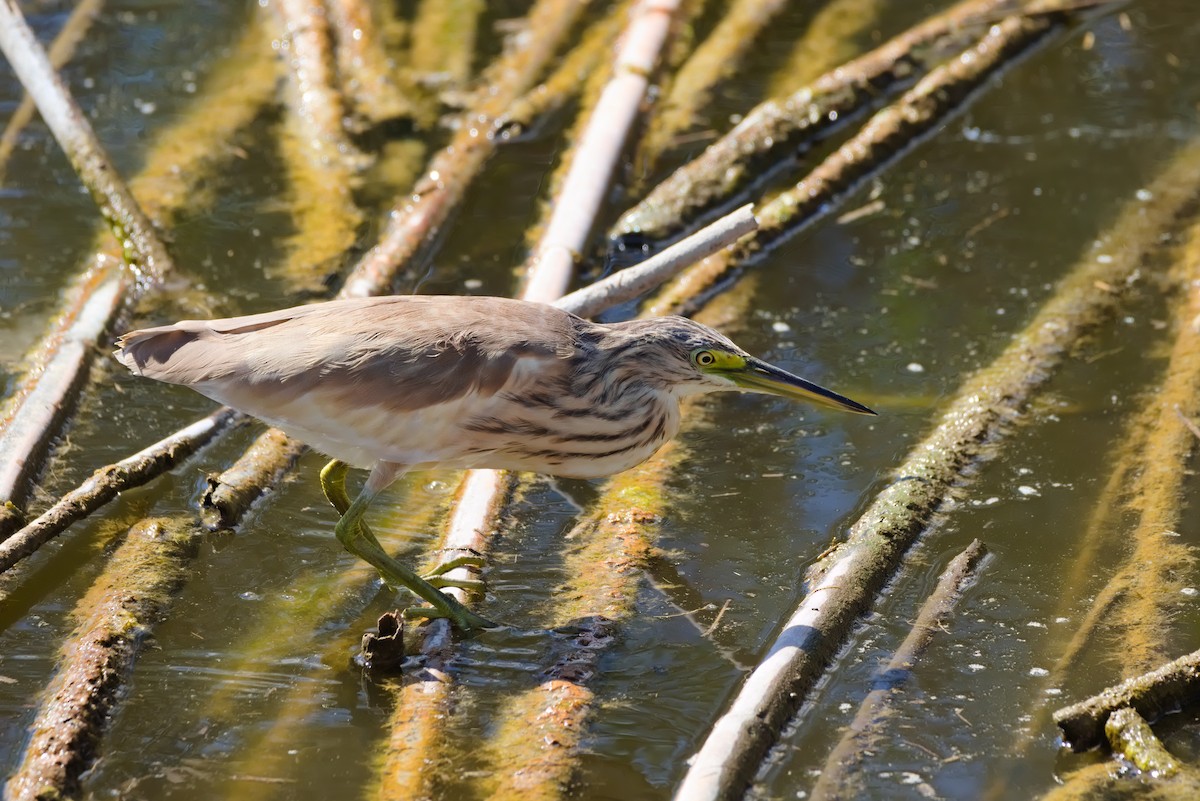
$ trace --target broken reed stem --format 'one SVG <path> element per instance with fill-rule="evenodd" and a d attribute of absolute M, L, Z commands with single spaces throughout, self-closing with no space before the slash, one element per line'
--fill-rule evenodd
<path fill-rule="evenodd" d="M 657 554 L 656 543 L 660 524 L 669 507 L 668 482 L 688 456 L 688 448 L 676 437 L 645 462 L 608 480 L 598 501 L 564 539 L 570 544 L 563 569 L 568 585 L 554 591 L 543 628 L 570 626 L 574 633 L 555 647 L 545 668 L 538 675 L 538 685 L 512 697 L 497 717 L 501 723 L 487 746 L 488 772 L 481 794 L 492 799 L 554 801 L 565 798 L 578 767 L 582 740 L 595 703 L 591 686 L 600 670 L 602 658 L 634 615 L 642 575 Z M 695 316 L 700 322 L 727 331 L 744 320 L 754 292 L 751 282 L 741 282 L 735 290 L 715 298 Z M 704 425 L 710 407 L 697 397 L 682 402 L 682 416 L 691 430 Z"/>
<path fill-rule="evenodd" d="M 930 524 L 951 490 L 968 479 L 968 471 L 989 453 L 1020 416 L 1029 400 L 1059 365 L 1070 346 L 1114 308 L 1118 294 L 1141 265 L 1143 256 L 1159 246 L 1161 234 L 1200 190 L 1200 143 L 1193 142 L 1174 155 L 1149 187 L 1149 200 L 1128 202 L 1110 230 L 1098 239 L 1011 344 L 988 366 L 969 376 L 943 412 L 935 429 L 915 447 L 895 473 L 896 480 L 879 493 L 861 517 L 850 527 L 847 538 L 806 573 L 807 593 L 767 653 L 746 680 L 730 708 L 714 725 L 677 791 L 676 798 L 688 801 L 725 797 L 744 788 L 778 732 L 805 699 L 836 653 L 843 647 L 860 616 L 871 607 L 878 592 L 901 567 L 904 555 Z"/>
<path fill-rule="evenodd" d="M 430 242 L 495 148 L 492 124 L 503 112 L 506 105 L 534 81 L 579 16 L 585 4 L 574 0 L 539 0 L 530 13 L 525 34 L 510 41 L 503 54 L 486 70 L 485 79 L 494 85 L 495 92 L 485 93 L 477 106 L 462 116 L 462 124 L 447 147 L 434 156 L 425 175 L 392 211 L 382 239 L 357 263 L 337 297 L 387 294 L 398 268 L 412 257 L 421 245 Z M 201 503 L 205 525 L 214 530 L 235 527 L 256 500 L 292 466 L 305 447 L 274 428 L 263 434 L 228 471 L 214 478 Z"/>
<path fill-rule="evenodd" d="M 408 263 L 424 245 L 430 242 L 461 200 L 467 188 L 495 149 L 498 138 L 495 126 L 512 102 L 533 85 L 588 4 L 579 0 L 537 0 L 520 35 L 512 37 L 500 57 L 485 72 L 481 80 L 492 89 L 481 94 L 476 104 L 460 116 L 460 123 L 449 145 L 434 156 L 426 173 L 412 190 L 401 198 L 392 209 L 379 242 L 363 256 L 348 277 L 340 294 L 343 298 L 381 294 L 388 291 L 399 269 Z"/>
<path fill-rule="evenodd" d="M 882 0 L 829 0 L 816 11 L 782 67 L 772 76 L 767 93 L 770 98 L 792 95 L 818 80 L 821 75 L 842 65 L 850 66 L 855 55 L 860 52 L 859 42 L 877 23 L 887 3 Z"/>
<path fill-rule="evenodd" d="M 351 108 L 356 121 L 374 124 L 411 115 L 413 111 L 413 103 L 407 98 L 394 77 L 397 71 L 395 62 L 388 53 L 370 0 L 327 0 L 326 7 L 330 20 L 335 43 L 334 53 L 337 67 L 337 76 L 342 96 Z M 384 19 L 391 12 L 384 9 Z"/>
<path fill-rule="evenodd" d="M 64 290 L 62 306 L 40 343 L 24 359 L 28 369 L 0 411 L 0 476 L 0 498 L 23 507 L 33 478 L 40 471 L 51 444 L 83 386 L 99 344 L 105 344 L 119 315 L 136 301 L 135 283 L 107 232 L 100 232 L 96 253 L 85 262 L 87 268 Z M 249 125 L 272 97 L 277 78 L 260 15 L 255 14 L 228 58 L 215 66 L 202 91 L 167 128 L 156 134 L 142 170 L 131 181 L 132 191 L 158 225 L 166 229 L 185 206 L 193 211 L 210 197 L 203 188 L 217 166 L 237 154 L 236 135 Z"/>
<path fill-rule="evenodd" d="M 1085 700 L 1060 709 L 1054 713 L 1054 719 L 1065 741 L 1074 751 L 1085 751 L 1106 742 L 1105 727 L 1110 714 L 1123 707 L 1133 708 L 1144 720 L 1156 721 L 1164 715 L 1174 712 L 1200 699 L 1200 651 L 1196 651 L 1166 664 L 1150 672 L 1128 679 Z"/>
<path fill-rule="evenodd" d="M 672 147 L 677 136 L 696 125 L 702 109 L 706 108 L 716 86 L 734 74 L 764 28 L 768 27 L 787 4 L 784 0 L 735 0 L 709 35 L 691 54 L 674 76 L 665 97 L 656 105 L 635 159 L 638 174 L 645 175 L 653 172 L 663 153 Z"/>
<path fill-rule="evenodd" d="M 583 317 L 592 317 L 613 306 L 638 299 L 687 267 L 733 244 L 758 228 L 751 204 L 734 211 L 652 257 L 554 301 L 553 305 Z"/>
<path fill-rule="evenodd" d="M 810 796 L 815 801 L 828 801 L 861 797 L 863 764 L 875 743 L 879 741 L 895 696 L 900 693 L 917 660 L 939 631 L 944 631 L 953 610 L 968 583 L 973 581 L 988 549 L 978 540 L 974 540 L 966 549 L 953 559 L 941 575 L 935 588 L 922 606 L 910 632 L 888 663 L 873 681 L 873 687 L 861 704 L 852 722 L 828 757 Z"/>
<path fill-rule="evenodd" d="M 695 297 L 734 275 L 762 251 L 787 236 L 791 236 L 820 219 L 863 182 L 886 168 L 916 143 L 933 132 L 952 113 L 961 109 L 987 80 L 1044 37 L 1068 16 L 1048 13 L 1034 18 L 1012 16 L 991 28 L 974 46 L 931 72 L 899 100 L 873 116 L 864 127 L 797 184 L 757 210 L 760 230 L 737 247 L 698 263 L 676 279 L 663 295 L 662 308 L 677 308 L 680 302 L 672 296 Z"/>
<path fill-rule="evenodd" d="M 157 231 L 117 172 L 83 112 L 76 103 L 26 22 L 15 0 L 0 0 L 0 47 L 83 183 L 92 195 L 106 221 L 124 250 L 124 256 L 136 279 L 136 291 L 140 292 L 161 282 L 166 275 L 174 270 L 174 265 Z"/>
<path fill-rule="evenodd" d="M 1104 728 L 1109 743 L 1114 753 L 1121 754 L 1143 772 L 1158 778 L 1171 778 L 1180 771 L 1181 765 L 1166 749 L 1154 734 L 1146 720 L 1131 708 L 1125 707 L 1112 712 Z"/>
<path fill-rule="evenodd" d="M 163 617 L 197 547 L 195 533 L 189 528 L 172 528 L 162 520 L 147 519 L 135 525 L 109 560 L 104 573 L 76 606 L 77 628 L 66 641 L 57 672 L 45 692 L 20 766 L 5 786 L 5 801 L 31 801 L 48 798 L 79 797 L 81 793 L 80 777 L 95 761 L 99 743 L 128 676 L 152 626 Z"/>
<path fill-rule="evenodd" d="M 999 10 L 1017 7 L 1017 0 L 965 0 L 949 10 L 928 19 L 850 63 L 836 67 L 808 86 L 784 98 L 770 100 L 753 108 L 740 123 L 691 162 L 675 171 L 633 208 L 624 213 L 609 233 L 613 238 L 633 236 L 652 241 L 668 238 L 750 186 L 764 171 L 787 156 L 800 153 L 841 125 L 847 117 L 929 68 L 928 56 L 922 52 L 934 42 L 940 42 L 937 52 L 964 48 L 977 38 L 981 27 L 994 21 Z"/>
<path fill-rule="evenodd" d="M 643 0 L 631 8 L 618 49 L 612 73 L 588 115 L 560 191 L 555 195 L 550 218 L 525 264 L 528 281 L 521 295 L 528 300 L 551 302 L 567 290 L 575 265 L 586 244 L 602 203 L 608 193 L 612 177 L 649 85 L 649 77 L 653 72 L 679 6 L 679 0 Z"/>
<path fill-rule="evenodd" d="M 170 470 L 192 455 L 241 416 L 231 409 L 223 408 L 162 440 L 125 459 L 97 470 L 77 488 L 67 493 L 51 507 L 0 544 L 0 573 L 4 572 L 71 525 L 115 498 L 120 492 L 142 485 Z"/>
<path fill-rule="evenodd" d="M 105 0 L 79 0 L 53 41 L 48 52 L 48 59 L 53 69 L 58 70 L 71 60 L 79 43 L 87 34 L 92 24 L 99 15 Z M 32 96 L 26 92 L 0 135 L 0 182 L 3 181 L 5 171 L 19 140 L 20 134 L 33 118 L 36 108 Z"/>

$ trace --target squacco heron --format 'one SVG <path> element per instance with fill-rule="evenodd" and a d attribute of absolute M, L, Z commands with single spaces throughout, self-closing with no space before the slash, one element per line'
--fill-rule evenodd
<path fill-rule="evenodd" d="M 387 486 L 408 470 L 436 467 L 505 469 L 583 478 L 607 476 L 640 464 L 677 433 L 680 423 L 679 399 L 688 395 L 727 390 L 775 394 L 861 414 L 874 414 L 865 406 L 755 358 L 712 329 L 683 317 L 670 317 L 606 324 L 594 323 L 548 305 L 493 297 L 392 296 L 334 301 L 229 319 L 189 321 L 127 333 L 119 339 L 116 357 L 136 374 L 187 387 L 271 424 L 333 458 L 321 473 L 322 489 L 340 513 L 336 536 L 347 549 L 373 565 L 389 585 L 406 587 L 430 605 L 408 610 L 409 614 L 447 618 L 465 630 L 491 625 L 437 588 L 452 583 L 440 575 L 420 576 L 387 554 L 362 518 L 368 506 Z M 371 469 L 363 489 L 351 503 L 344 484 L 350 465 Z"/>

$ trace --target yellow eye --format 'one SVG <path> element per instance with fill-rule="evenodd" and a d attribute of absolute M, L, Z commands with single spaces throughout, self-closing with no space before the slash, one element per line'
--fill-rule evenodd
<path fill-rule="evenodd" d="M 716 355 L 706 349 L 695 353 L 694 360 L 697 366 L 704 367 L 712 366 L 717 360 Z"/>

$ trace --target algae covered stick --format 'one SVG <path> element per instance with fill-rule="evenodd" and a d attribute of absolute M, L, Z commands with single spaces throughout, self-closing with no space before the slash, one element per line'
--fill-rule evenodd
<path fill-rule="evenodd" d="M 1129 201 L 1112 228 L 1094 243 L 1035 316 L 993 362 L 967 378 L 940 417 L 940 423 L 914 449 L 895 472 L 896 480 L 879 493 L 849 530 L 846 542 L 836 546 L 806 573 L 808 591 L 765 656 L 747 678 L 730 708 L 714 725 L 675 794 L 678 799 L 690 801 L 723 797 L 744 790 L 763 755 L 847 640 L 860 617 L 870 609 L 878 592 L 901 567 L 905 553 L 927 528 L 953 488 L 964 480 L 969 470 L 990 453 L 1079 337 L 1110 313 L 1120 296 L 1111 289 L 1126 286 L 1126 279 L 1140 267 L 1145 254 L 1158 247 L 1162 233 L 1200 190 L 1200 143 L 1191 142 L 1173 156 L 1147 190 L 1149 201 Z"/>
<path fill-rule="evenodd" d="M 920 140 L 936 131 L 949 115 L 961 109 L 989 78 L 1034 46 L 1070 15 L 1048 13 L 1033 17 L 1012 16 L 991 28 L 976 44 L 926 76 L 896 102 L 875 114 L 864 127 L 795 185 L 758 209 L 759 231 L 736 248 L 705 260 L 675 279 L 673 286 L 683 297 L 694 297 L 732 277 L 760 252 L 788 236 L 792 236 L 823 217 L 863 182 L 885 170 Z M 659 308 L 678 308 L 668 289 Z"/>

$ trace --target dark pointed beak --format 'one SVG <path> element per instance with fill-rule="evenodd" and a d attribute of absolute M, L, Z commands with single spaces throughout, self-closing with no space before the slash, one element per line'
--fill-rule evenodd
<path fill-rule="evenodd" d="M 859 414 L 876 415 L 871 409 L 857 402 L 758 359 L 752 357 L 747 359 L 745 367 L 740 370 L 731 371 L 725 374 L 740 387 L 748 391 L 771 394 L 792 399 L 804 400 L 828 407 Z"/>

